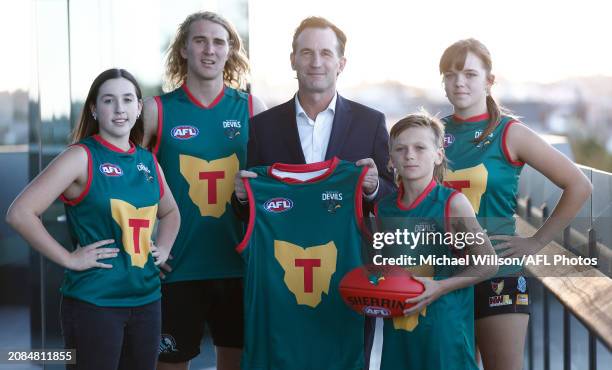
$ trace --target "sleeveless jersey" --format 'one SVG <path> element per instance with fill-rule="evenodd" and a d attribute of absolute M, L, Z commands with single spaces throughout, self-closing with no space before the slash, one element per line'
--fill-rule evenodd
<path fill-rule="evenodd" d="M 469 200 L 476 213 L 479 222 L 488 235 L 514 235 L 516 229 L 514 215 L 517 207 L 518 181 L 524 163 L 511 160 L 505 141 L 508 128 L 515 122 L 511 117 L 503 116 L 499 124 L 493 132 L 480 143 L 476 144 L 473 140 L 485 130 L 489 120 L 488 113 L 465 120 L 460 120 L 453 116 L 444 117 L 445 129 L 445 150 L 450 169 L 445 177 L 445 185 L 461 191 Z M 497 276 L 504 276 L 520 270 L 520 266 L 505 265 L 500 267 Z"/>
<path fill-rule="evenodd" d="M 339 293 L 338 284 L 345 274 L 361 264 L 362 191 L 361 186 L 366 169 L 335 158 L 327 161 L 305 165 L 277 164 L 252 168 L 259 176 L 244 181 L 249 196 L 250 218 L 246 237 L 237 249 L 246 262 L 244 302 L 245 306 L 245 343 L 242 362 L 242 369 L 290 370 L 295 369 L 357 370 L 363 368 L 363 338 L 364 318 L 345 305 Z M 315 178 L 298 180 L 303 173 L 315 174 Z"/>
<path fill-rule="evenodd" d="M 70 200 L 61 195 L 60 199 L 65 203 L 66 215 L 72 239 L 82 246 L 106 239 L 114 239 L 114 243 L 102 246 L 121 250 L 116 257 L 98 261 L 114 266 L 110 269 L 93 268 L 83 271 L 66 270 L 62 290 L 63 295 L 103 307 L 133 307 L 150 303 L 161 298 L 159 271 L 150 252 L 150 242 L 157 216 L 158 204 L 163 192 L 155 157 L 144 148 L 132 146 L 129 151 L 125 152 L 96 135 L 83 139 L 78 145 L 88 151 L 88 182 L 83 192 L 78 198 Z"/>
<path fill-rule="evenodd" d="M 235 250 L 243 235 L 243 226 L 234 213 L 230 202 L 234 187 L 234 175 L 246 165 L 246 148 L 249 132 L 248 124 L 251 113 L 251 97 L 247 94 L 226 86 L 210 106 L 205 107 L 192 96 L 184 84 L 174 91 L 156 98 L 158 110 L 158 139 L 154 150 L 165 173 L 166 179 L 179 208 L 181 216 L 181 227 L 172 251 L 173 258 L 169 263 L 173 269 L 162 282 L 168 282 L 238 277 L 243 275 L 243 264 Z"/>
<path fill-rule="evenodd" d="M 474 356 L 473 287 L 467 287 L 443 295 L 420 312 L 404 317 L 384 319 L 383 346 L 380 370 L 420 370 L 441 369 L 456 370 L 477 369 Z M 406 230 L 411 233 L 437 233 L 444 234 L 447 229 L 449 203 L 456 191 L 442 186 L 432 180 L 429 185 L 410 207 L 403 206 L 400 201 L 403 195 L 403 188 L 383 198 L 376 207 L 377 220 L 382 231 L 393 232 L 397 229 Z M 416 257 L 417 264 L 421 256 L 452 257 L 452 247 L 446 245 L 440 240 L 431 239 L 426 243 L 422 243 L 413 248 L 407 245 L 387 245 L 382 250 L 384 256 L 396 257 L 400 254 Z M 410 268 L 422 276 L 432 276 L 436 281 L 448 277 L 453 274 L 453 266 L 425 265 Z"/>

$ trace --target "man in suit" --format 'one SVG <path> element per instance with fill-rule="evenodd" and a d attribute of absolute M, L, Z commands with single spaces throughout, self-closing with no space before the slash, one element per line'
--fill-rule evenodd
<path fill-rule="evenodd" d="M 250 128 L 247 156 L 247 168 L 260 165 L 270 165 L 276 162 L 295 164 L 314 163 L 335 157 L 369 167 L 363 186 L 365 200 L 369 203 L 394 190 L 393 176 L 387 167 L 389 159 L 388 138 L 384 115 L 380 112 L 340 96 L 336 90 L 336 82 L 346 63 L 344 52 L 347 37 L 338 27 L 322 17 L 309 17 L 302 21 L 296 30 L 293 39 L 293 50 L 290 56 L 292 69 L 296 71 L 299 89 L 296 95 L 290 100 L 253 117 Z M 243 205 L 247 198 L 240 178 L 254 176 L 250 171 L 240 171 L 235 182 L 236 197 Z M 244 207 L 238 207 L 239 213 L 243 214 Z"/>
<path fill-rule="evenodd" d="M 322 17 L 310 17 L 303 20 L 294 33 L 290 58 L 292 67 L 296 73 L 299 90 L 291 100 L 253 117 L 250 128 L 247 156 L 247 168 L 260 165 L 270 165 L 276 162 L 295 164 L 319 162 L 336 156 L 343 160 L 354 161 L 357 165 L 369 167 L 363 183 L 364 209 L 366 214 L 375 200 L 394 190 L 393 176 L 388 168 L 389 158 L 388 135 L 384 115 L 380 112 L 342 97 L 336 92 L 336 82 L 346 63 L 344 55 L 346 36 L 337 26 Z M 234 206 L 243 219 L 248 219 L 247 197 L 241 177 L 255 177 L 253 172 L 242 171 L 236 176 Z M 365 369 L 369 368 L 369 358 L 373 340 L 374 320 L 367 320 L 365 334 Z"/>

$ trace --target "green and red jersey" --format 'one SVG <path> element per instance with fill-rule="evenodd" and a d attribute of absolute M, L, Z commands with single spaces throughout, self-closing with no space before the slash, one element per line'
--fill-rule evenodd
<path fill-rule="evenodd" d="M 243 225 L 234 214 L 230 201 L 234 186 L 234 175 L 246 165 L 246 149 L 249 133 L 249 120 L 252 114 L 251 95 L 226 86 L 209 106 L 204 106 L 192 96 L 186 85 L 171 92 L 155 98 L 158 109 L 158 122 L 157 141 L 154 149 L 176 201 L 181 215 L 181 227 L 172 250 L 173 259 L 169 262 L 173 270 L 163 282 L 169 282 L 239 277 L 243 275 L 243 263 L 234 249 L 243 237 Z"/>
<path fill-rule="evenodd" d="M 159 271 L 150 252 L 150 243 L 157 216 L 158 203 L 163 195 L 163 187 L 156 160 L 153 154 L 142 148 L 132 145 L 128 151 L 124 151 L 104 140 L 98 134 L 84 139 L 77 144 L 87 151 L 88 161 L 88 180 L 85 188 L 78 198 L 70 200 L 63 196 L 70 233 L 74 241 L 83 246 L 105 239 L 114 239 L 114 243 L 102 247 L 115 247 L 120 250 L 119 256 L 99 261 L 114 266 L 110 269 L 93 268 L 83 271 L 66 270 L 65 277 L 61 290 L 65 296 L 81 300 L 98 306 L 111 307 L 127 307 L 145 305 L 161 298 Z"/>
<path fill-rule="evenodd" d="M 251 168 L 259 177 L 244 180 L 249 199 L 250 215 L 247 236 L 237 248 L 246 263 L 245 286 L 245 343 L 241 368 L 250 370 L 295 369 L 355 370 L 363 368 L 363 338 L 364 318 L 345 305 L 338 290 L 339 283 L 344 275 L 362 263 L 362 194 L 361 185 L 367 169 L 335 158 L 328 161 L 305 165 L 289 165 L 279 164 Z"/>

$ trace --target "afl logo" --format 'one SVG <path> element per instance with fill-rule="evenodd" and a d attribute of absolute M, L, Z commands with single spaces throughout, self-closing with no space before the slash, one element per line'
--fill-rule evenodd
<path fill-rule="evenodd" d="M 186 140 L 198 136 L 199 132 L 199 130 L 195 127 L 187 125 L 180 125 L 182 126 L 177 126 L 172 129 L 171 133 L 172 137 L 173 137 L 180 140 Z"/>
<path fill-rule="evenodd" d="M 385 308 L 372 306 L 367 306 L 363 308 L 363 310 L 364 314 L 369 316 L 382 317 L 389 317 L 391 314 L 390 310 L 389 310 Z"/>
<path fill-rule="evenodd" d="M 446 133 L 444 137 L 444 146 L 445 148 L 453 144 L 455 140 L 455 138 L 452 134 Z"/>
<path fill-rule="evenodd" d="M 107 176 L 111 177 L 115 177 L 122 176 L 123 174 L 123 170 L 118 166 L 111 163 L 105 163 L 100 165 L 99 169 L 101 173 Z"/>
<path fill-rule="evenodd" d="M 264 203 L 264 209 L 269 212 L 275 213 L 279 213 L 284 212 L 290 210 L 293 206 L 292 200 L 285 198 L 274 198 L 269 200 Z"/>

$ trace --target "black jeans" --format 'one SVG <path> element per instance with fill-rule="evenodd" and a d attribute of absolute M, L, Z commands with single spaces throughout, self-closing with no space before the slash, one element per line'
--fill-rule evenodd
<path fill-rule="evenodd" d="M 66 349 L 76 349 L 76 365 L 68 365 L 66 369 L 75 370 L 155 370 L 161 334 L 161 313 L 159 300 L 152 303 L 136 307 L 100 307 L 79 300 L 63 297 L 61 305 L 61 323 Z"/>

